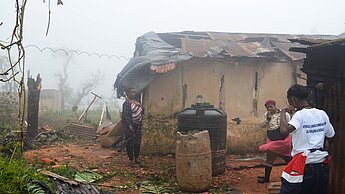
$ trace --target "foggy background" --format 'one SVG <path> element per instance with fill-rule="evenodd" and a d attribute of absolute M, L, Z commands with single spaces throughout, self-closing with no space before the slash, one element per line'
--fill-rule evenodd
<path fill-rule="evenodd" d="M 116 76 L 126 64 L 134 51 L 136 38 L 149 31 L 161 32 L 196 31 L 207 31 L 253 33 L 315 34 L 322 34 L 337 35 L 345 31 L 345 0 L 331 0 L 327 1 L 321 0 L 243 0 L 239 1 L 221 0 L 172 0 L 168 1 L 162 0 L 131 0 L 123 1 L 105 0 L 99 1 L 63 0 L 64 5 L 57 6 L 57 0 L 51 0 L 50 7 L 51 11 L 49 32 L 46 36 L 48 22 L 49 0 L 28 0 L 25 13 L 24 42 L 26 49 L 26 68 L 34 78 L 39 72 L 43 80 L 43 89 L 57 89 L 57 81 L 56 74 L 62 72 L 64 63 L 68 62 L 69 84 L 76 93 L 83 83 L 90 81 L 92 75 L 101 75 L 101 84 L 93 91 L 107 99 L 115 98 L 113 87 Z M 9 42 L 15 22 L 15 0 L 0 0 L 0 24 L 0 40 Z M 100 57 L 94 55 L 90 56 L 86 54 L 78 55 L 74 53 L 68 56 L 63 52 L 53 52 L 48 49 L 41 52 L 35 47 L 42 49 L 48 47 L 54 50 L 60 49 L 91 53 L 114 55 L 110 59 L 104 56 Z M 5 52 L 1 49 L 0 56 L 5 56 Z"/>

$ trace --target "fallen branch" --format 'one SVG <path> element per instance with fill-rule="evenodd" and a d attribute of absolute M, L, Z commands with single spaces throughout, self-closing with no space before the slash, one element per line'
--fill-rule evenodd
<path fill-rule="evenodd" d="M 79 185 L 79 183 L 75 181 L 71 180 L 70 180 L 67 178 L 62 176 L 49 171 L 43 170 L 40 171 L 41 173 L 54 178 L 58 179 L 71 185 L 75 185 L 75 186 Z"/>

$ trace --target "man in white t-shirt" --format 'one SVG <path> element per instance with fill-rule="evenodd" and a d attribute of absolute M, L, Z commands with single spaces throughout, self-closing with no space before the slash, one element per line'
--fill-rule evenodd
<path fill-rule="evenodd" d="M 292 137 L 292 150 L 291 154 L 293 158 L 286 168 L 284 170 L 282 174 L 282 181 L 281 194 L 291 193 L 296 194 L 300 193 L 307 194 L 322 194 L 327 193 L 327 188 L 329 176 L 328 163 L 330 158 L 328 153 L 324 148 L 325 137 L 332 138 L 335 134 L 334 129 L 330 122 L 327 114 L 322 110 L 310 107 L 310 106 L 306 99 L 308 95 L 307 88 L 301 85 L 296 84 L 291 86 L 287 92 L 287 96 L 290 106 L 282 109 L 281 114 L 283 115 L 287 112 L 296 111 L 289 122 L 281 115 L 280 128 L 282 134 L 286 134 L 291 133 Z"/>

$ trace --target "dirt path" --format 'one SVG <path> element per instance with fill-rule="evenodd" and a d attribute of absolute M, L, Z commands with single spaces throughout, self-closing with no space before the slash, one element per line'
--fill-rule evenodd
<path fill-rule="evenodd" d="M 66 145 L 54 145 L 44 148 L 29 151 L 24 154 L 26 160 L 32 163 L 40 163 L 44 158 L 53 160 L 54 167 L 58 167 L 62 164 L 75 167 L 80 170 L 91 169 L 103 175 L 106 175 L 106 179 L 101 182 L 102 188 L 116 190 L 116 193 L 140 193 L 139 189 L 136 188 L 135 185 L 144 181 L 154 181 L 164 183 L 170 183 L 169 186 L 176 189 L 175 166 L 175 160 L 173 155 L 161 156 L 143 156 L 143 165 L 134 167 L 128 165 L 128 160 L 124 152 L 119 152 L 113 149 L 106 149 L 97 144 L 80 145 L 72 144 Z M 261 184 L 257 183 L 257 176 L 263 175 L 264 168 L 247 168 L 262 164 L 263 160 L 239 161 L 237 156 L 228 156 L 227 163 L 226 172 L 222 175 L 213 178 L 213 188 L 210 192 L 221 193 L 225 193 L 230 188 L 236 188 L 246 194 L 266 194 L 268 189 L 266 184 Z M 280 181 L 280 175 L 284 166 L 278 166 L 273 168 L 272 172 L 271 181 L 276 182 Z"/>

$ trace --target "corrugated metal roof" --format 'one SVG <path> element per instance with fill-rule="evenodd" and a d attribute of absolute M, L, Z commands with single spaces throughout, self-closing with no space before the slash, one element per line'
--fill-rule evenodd
<path fill-rule="evenodd" d="M 273 36 L 277 37 L 278 41 L 281 42 L 285 42 L 289 43 L 290 41 L 287 39 L 294 38 L 297 36 L 295 35 L 289 35 L 285 34 L 281 34 L 279 35 L 275 35 Z"/>
<path fill-rule="evenodd" d="M 294 61 L 296 60 L 300 60 L 305 58 L 305 54 L 296 52 L 293 52 L 289 51 L 289 48 L 292 47 L 306 47 L 304 46 L 299 44 L 293 43 L 283 43 L 273 42 L 274 45 L 281 51 L 286 55 L 292 60 Z"/>
<path fill-rule="evenodd" d="M 236 33 L 216 32 L 208 32 L 208 36 L 209 35 L 211 39 L 216 40 L 228 40 L 236 42 L 242 42 L 248 39 L 261 37 L 262 38 L 268 37 L 270 39 L 276 39 L 276 41 L 283 42 L 289 42 L 288 38 L 294 38 L 299 37 L 298 35 L 280 34 L 271 34 L 251 33 Z"/>
<path fill-rule="evenodd" d="M 258 49 L 262 48 L 267 48 L 262 45 L 265 39 L 267 40 L 266 42 L 270 43 L 276 46 L 276 48 L 282 51 L 286 56 L 292 60 L 301 60 L 306 56 L 302 53 L 298 53 L 290 51 L 289 50 L 290 47 L 301 47 L 301 45 L 297 43 L 292 43 L 287 39 L 295 38 L 299 35 L 277 34 L 234 33 L 216 32 L 207 32 L 210 39 L 207 38 L 203 39 L 195 39 L 189 36 L 191 34 L 185 34 L 185 37 L 181 38 L 181 46 L 182 50 L 193 53 L 194 56 L 199 57 L 212 57 L 216 56 L 220 54 L 225 55 L 232 57 L 266 57 L 264 56 L 258 56 Z"/>
<path fill-rule="evenodd" d="M 246 37 L 248 37 L 244 34 L 229 33 L 219 32 L 208 32 L 208 36 L 209 35 L 211 39 L 216 40 L 226 40 L 230 41 L 237 42 L 245 40 Z"/>
<path fill-rule="evenodd" d="M 193 53 L 194 56 L 199 57 L 215 57 L 220 55 L 227 55 L 231 57 L 267 57 L 275 54 L 274 50 L 270 49 L 267 45 L 263 45 L 264 40 L 267 39 L 268 44 L 274 45 L 276 46 L 275 50 L 279 50 L 292 60 L 301 60 L 306 56 L 301 53 L 297 53 L 289 50 L 290 47 L 301 47 L 301 45 L 297 43 L 291 43 L 288 39 L 297 39 L 303 37 L 329 39 L 333 39 L 337 36 L 329 35 L 302 35 L 280 34 L 249 33 L 238 33 L 216 32 L 205 32 L 183 31 L 185 32 L 165 33 L 159 34 L 161 38 L 176 47 L 189 52 Z M 271 52 L 266 52 L 267 50 Z"/>
<path fill-rule="evenodd" d="M 231 41 L 221 40 L 207 40 L 181 39 L 182 45 L 182 50 L 184 51 L 193 53 L 194 56 L 199 57 L 209 57 L 216 56 L 222 53 L 222 55 L 227 55 L 231 57 L 258 57 L 255 52 L 260 45 L 261 44 L 257 42 L 247 43 L 236 43 Z"/>
<path fill-rule="evenodd" d="M 230 57 L 260 57 L 256 55 L 256 51 L 257 49 L 260 45 L 261 44 L 257 42 L 247 43 L 231 43 L 229 42 L 225 48 L 225 50 Z"/>
<path fill-rule="evenodd" d="M 247 35 L 247 39 L 255 38 L 259 38 L 259 37 L 263 38 L 267 38 L 271 40 L 271 41 L 278 42 L 289 42 L 288 38 L 292 38 L 296 37 L 295 35 L 283 34 L 245 34 Z"/>
<path fill-rule="evenodd" d="M 272 48 L 270 40 L 269 41 L 268 37 L 265 37 L 263 41 L 261 42 L 260 47 L 256 50 L 256 54 L 259 55 L 274 55 L 276 51 Z"/>
<path fill-rule="evenodd" d="M 182 50 L 184 51 L 193 53 L 194 56 L 199 57 L 205 57 L 220 53 L 221 51 L 226 45 L 225 41 L 219 40 L 211 40 L 199 39 L 201 40 L 189 39 L 188 39 L 185 38 L 181 39 L 182 46 Z"/>
<path fill-rule="evenodd" d="M 238 43 L 230 41 L 222 40 L 201 40 L 185 39 L 181 39 L 182 45 L 182 50 L 184 51 L 193 53 L 194 56 L 199 57 L 210 57 L 219 55 L 220 53 L 223 55 L 227 55 L 231 57 L 258 57 L 260 56 L 256 55 L 256 50 L 260 47 L 260 43 L 256 42 L 244 43 Z"/>

